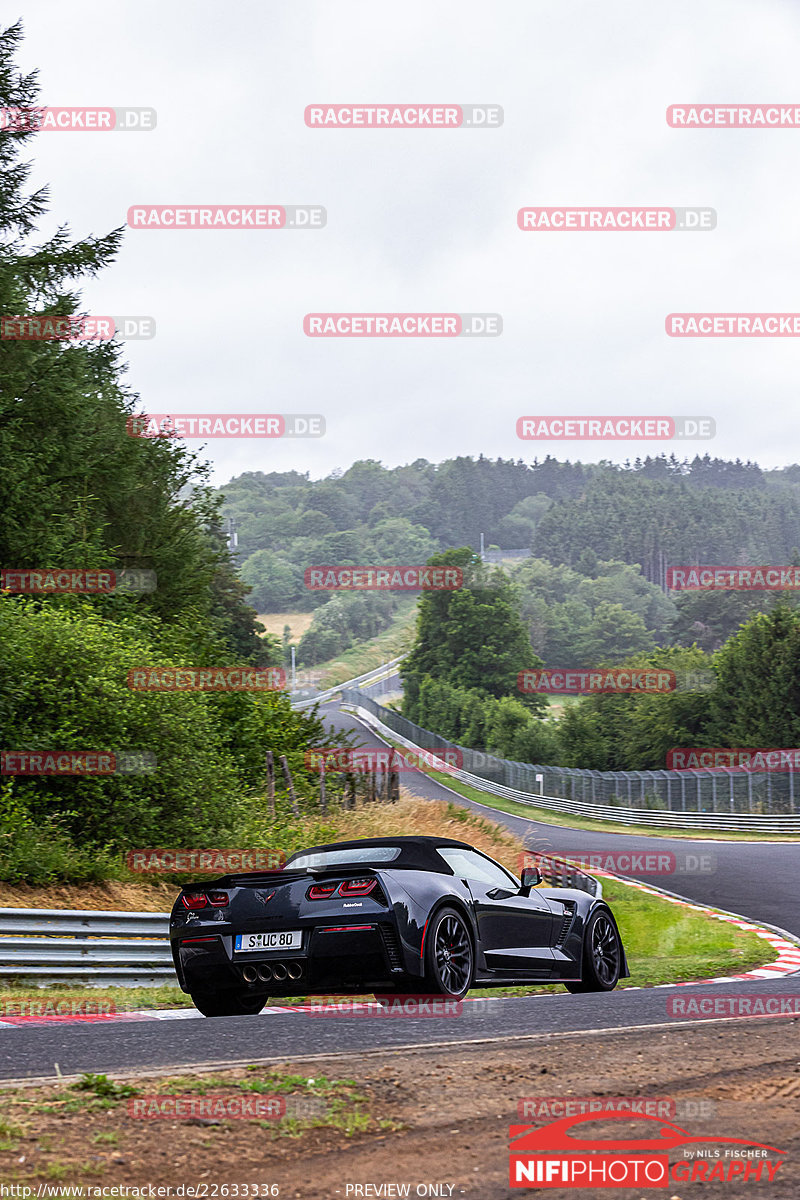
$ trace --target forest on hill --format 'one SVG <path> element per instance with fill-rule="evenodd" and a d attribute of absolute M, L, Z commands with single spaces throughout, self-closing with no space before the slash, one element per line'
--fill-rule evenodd
<path fill-rule="evenodd" d="M 765 593 L 667 593 L 664 582 L 668 565 L 800 562 L 800 467 L 767 472 L 754 463 L 716 459 L 707 455 L 684 461 L 663 454 L 618 465 L 562 462 L 552 457 L 532 462 L 461 457 L 435 464 L 422 460 L 393 469 L 367 459 L 315 482 L 301 472 L 246 472 L 221 488 L 222 516 L 235 522 L 241 579 L 252 588 L 250 599 L 258 611 L 320 610 L 300 645 L 300 662 L 308 666 L 331 658 L 358 640 L 384 630 L 396 615 L 397 599 L 390 595 L 336 595 L 306 588 L 304 569 L 317 564 L 417 564 L 452 547 L 485 547 L 531 555 L 513 571 L 534 650 L 550 664 L 571 665 L 615 659 L 660 645 L 718 647 L 752 612 L 769 610 L 773 600 Z"/>

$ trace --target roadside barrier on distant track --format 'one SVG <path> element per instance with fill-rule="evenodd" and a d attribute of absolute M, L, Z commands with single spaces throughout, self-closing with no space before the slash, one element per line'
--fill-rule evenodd
<path fill-rule="evenodd" d="M 342 692 L 342 706 L 386 740 L 417 751 L 423 750 L 434 757 L 438 751 L 453 750 L 461 753 L 465 764 L 481 763 L 484 775 L 442 764 L 449 777 L 482 791 L 524 805 L 604 821 L 661 828 L 769 833 L 800 836 L 800 813 L 781 814 L 734 810 L 732 799 L 729 811 L 705 811 L 700 808 L 700 789 L 717 788 L 717 783 L 728 783 L 729 772 L 697 771 L 697 780 L 670 772 L 598 772 L 513 762 L 463 747 L 418 726 L 359 690 L 345 688 Z M 680 797 L 681 807 L 658 808 L 617 803 L 607 804 L 574 796 L 579 787 L 586 793 L 588 783 L 593 793 L 596 784 L 617 797 L 626 790 L 631 797 L 634 787 L 645 797 L 647 787 L 657 788 L 666 782 L 668 792 L 673 781 Z M 533 779 L 539 777 L 543 793 L 524 790 L 504 783 L 501 779 Z M 544 794 L 547 780 L 573 792 L 573 797 Z M 688 793 L 694 790 L 696 783 L 698 808 L 686 807 Z M 745 781 L 752 797 L 753 778 L 751 774 Z M 771 790 L 779 785 L 768 778 L 766 786 Z M 793 773 L 789 773 L 793 788 Z"/>

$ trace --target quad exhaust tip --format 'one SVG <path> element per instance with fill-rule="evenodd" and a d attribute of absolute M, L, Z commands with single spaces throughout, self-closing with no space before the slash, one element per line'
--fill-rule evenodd
<path fill-rule="evenodd" d="M 278 962 L 272 963 L 262 963 L 257 966 L 253 965 L 248 965 L 242 968 L 242 977 L 249 984 L 257 981 L 268 982 L 272 980 L 282 982 L 288 979 L 294 981 L 299 980 L 303 973 L 303 966 L 301 962 L 291 961 L 287 963 Z"/>

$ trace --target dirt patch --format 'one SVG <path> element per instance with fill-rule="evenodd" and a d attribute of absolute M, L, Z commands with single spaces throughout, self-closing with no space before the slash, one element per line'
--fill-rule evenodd
<path fill-rule="evenodd" d="M 490 1200 L 521 1195 L 508 1184 L 509 1125 L 520 1123 L 519 1102 L 531 1098 L 636 1098 L 673 1105 L 674 1115 L 660 1114 L 697 1137 L 742 1138 L 780 1148 L 786 1160 L 771 1183 L 748 1184 L 748 1194 L 771 1200 L 794 1200 L 800 1188 L 800 1132 L 796 1118 L 798 1021 L 791 1019 L 636 1031 L 589 1036 L 569 1035 L 302 1060 L 174 1078 L 128 1077 L 138 1095 L 268 1096 L 280 1078 L 287 1105 L 336 1100 L 341 1104 L 332 1117 L 295 1117 L 294 1123 L 227 1119 L 138 1120 L 128 1113 L 129 1097 L 105 1097 L 50 1087 L 19 1087 L 3 1096 L 3 1135 L 0 1166 L 5 1181 L 29 1183 L 44 1180 L 99 1186 L 194 1185 L 275 1185 L 276 1195 L 312 1200 L 402 1194 L 351 1189 L 390 1184 L 409 1186 L 412 1198 L 418 1186 L 438 1185 L 440 1191 L 426 1194 Z M 728 1196 L 735 1183 L 675 1183 L 658 1193 L 673 1200 Z M 603 1120 L 587 1136 L 644 1136 L 641 1123 Z M 590 1193 L 558 1188 L 547 1191 L 556 1200 Z M 639 1189 L 618 1189 L 612 1193 L 623 1200 L 642 1199 Z M 672 1150 L 674 1164 L 684 1153 Z M 85 1098 L 70 1112 L 74 1098 Z"/>
<path fill-rule="evenodd" d="M 268 633 L 282 637 L 285 625 L 290 625 L 290 637 L 292 641 L 297 642 L 311 625 L 314 615 L 314 611 L 305 612 L 297 611 L 278 613 L 258 614 L 256 619 L 264 625 Z"/>

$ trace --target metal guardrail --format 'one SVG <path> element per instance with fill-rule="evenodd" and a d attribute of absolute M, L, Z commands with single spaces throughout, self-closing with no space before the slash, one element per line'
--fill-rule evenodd
<path fill-rule="evenodd" d="M 140 986 L 177 985 L 168 938 L 169 918 L 167 914 L 94 910 L 68 910 L 0 908 L 0 979 L 30 980 L 34 985 L 58 982 L 97 986 Z"/>
<path fill-rule="evenodd" d="M 423 729 L 369 697 L 353 690 L 343 692 L 341 700 L 378 733 L 410 749 L 423 749 L 434 755 L 443 750 L 459 750 L 463 762 L 477 767 L 474 772 L 447 766 L 446 771 L 455 779 L 488 793 L 533 807 L 619 823 L 678 829 L 703 829 L 800 835 L 800 815 L 755 812 L 751 810 L 705 811 L 701 809 L 701 783 L 716 798 L 716 780 L 697 779 L 697 808 L 687 807 L 686 777 L 674 780 L 681 807 L 672 808 L 673 797 L 667 789 L 667 808 L 604 803 L 593 800 L 574 798 L 577 783 L 582 783 L 585 792 L 587 779 L 593 777 L 610 787 L 616 786 L 620 791 L 627 782 L 629 791 L 633 775 L 641 784 L 645 798 L 645 777 L 666 775 L 670 772 L 594 772 L 517 763 L 458 746 L 444 738 Z M 499 780 L 516 775 L 523 778 L 538 776 L 543 792 L 534 792 L 509 786 Z M 544 794 L 545 779 L 558 782 L 564 789 L 571 788 L 573 797 Z M 705 776 L 719 773 L 705 772 Z"/>

